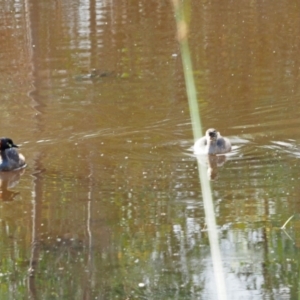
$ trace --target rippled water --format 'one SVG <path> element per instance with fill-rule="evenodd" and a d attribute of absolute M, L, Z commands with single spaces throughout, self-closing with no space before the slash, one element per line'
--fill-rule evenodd
<path fill-rule="evenodd" d="M 11 137 L 26 157 L 28 166 L 24 173 L 2 176 L 0 212 L 1 225 L 0 252 L 2 257 L 0 299 L 216 299 L 216 289 L 197 167 L 197 159 L 191 151 L 193 140 L 179 48 L 176 39 L 174 14 L 169 2 L 133 1 L 74 1 L 54 2 L 32 1 L 3 1 L 0 22 L 1 39 L 0 62 L 1 115 L 0 120 L 2 135 Z M 189 38 L 203 126 L 216 128 L 233 142 L 234 151 L 218 164 L 216 178 L 211 183 L 228 299 L 298 299 L 299 255 L 298 227 L 299 221 L 299 106 L 299 7 L 292 3 L 245 3 L 192 1 L 187 8 L 190 29 Z M 284 231 L 280 228 L 292 216 Z"/>

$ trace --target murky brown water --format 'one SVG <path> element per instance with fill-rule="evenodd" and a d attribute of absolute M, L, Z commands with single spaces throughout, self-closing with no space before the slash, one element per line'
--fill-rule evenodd
<path fill-rule="evenodd" d="M 169 1 L 22 1 L 1 1 L 0 36 L 1 135 L 11 137 L 27 158 L 28 166 L 25 172 L 3 180 L 0 208 L 1 299 L 217 299 L 196 160 L 189 149 L 193 141 L 179 48 L 175 38 L 175 20 Z M 300 49 L 299 18 L 300 8 L 296 3 L 252 2 L 222 2 L 192 1 L 190 13 L 190 43 L 204 128 L 214 127 L 230 138 L 238 149 L 218 171 L 218 179 L 212 182 L 216 219 L 219 227 L 221 251 L 229 299 L 295 299 L 299 297 L 299 201 L 300 113 L 299 105 Z M 285 231 L 279 229 L 293 215 Z"/>

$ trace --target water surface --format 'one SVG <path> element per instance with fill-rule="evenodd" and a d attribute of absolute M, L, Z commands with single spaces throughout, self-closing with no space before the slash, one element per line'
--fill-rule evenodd
<path fill-rule="evenodd" d="M 0 22 L 1 39 L 0 62 L 1 115 L 0 120 L 2 136 L 11 137 L 26 157 L 28 166 L 24 174 L 15 174 L 8 185 L 3 184 L 0 205 L 1 235 L 0 242 L 2 287 L 0 293 L 2 299 L 216 299 L 216 290 L 196 160 L 190 150 L 193 140 L 173 11 L 169 1 L 72 1 L 56 2 L 32 1 L 3 1 Z M 218 170 L 217 179 L 211 182 L 227 290 L 229 299 L 294 299 L 298 297 L 299 257 L 299 187 L 299 70 L 299 7 L 292 3 L 245 3 L 192 1 L 188 15 L 190 22 L 190 43 L 202 120 L 204 128 L 215 127 L 238 148 Z M 279 228 L 293 215 L 284 232 Z"/>

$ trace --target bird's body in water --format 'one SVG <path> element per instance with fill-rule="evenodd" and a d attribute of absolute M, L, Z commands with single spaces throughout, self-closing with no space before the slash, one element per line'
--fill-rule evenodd
<path fill-rule="evenodd" d="M 221 135 L 218 131 L 213 128 L 209 128 L 206 132 L 205 136 L 196 141 L 194 145 L 194 153 L 197 154 L 210 154 L 214 155 L 219 154 L 223 154 L 227 153 L 231 151 L 231 144 L 229 139 L 221 136 Z"/>
<path fill-rule="evenodd" d="M 22 154 L 19 154 L 17 150 L 14 148 L 18 148 L 18 146 L 14 144 L 12 140 L 9 138 L 0 138 L 0 150 L 1 156 L 0 167 L 0 171 L 11 171 L 20 169 L 26 167 L 25 158 Z"/>

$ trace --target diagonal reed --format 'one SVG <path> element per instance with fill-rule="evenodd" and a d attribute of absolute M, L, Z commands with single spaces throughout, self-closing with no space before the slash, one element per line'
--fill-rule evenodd
<path fill-rule="evenodd" d="M 177 36 L 180 46 L 185 81 L 188 100 L 193 133 L 194 141 L 195 141 L 202 136 L 202 129 L 197 98 L 197 93 L 193 73 L 192 63 L 189 49 L 187 35 L 188 37 L 188 25 L 186 19 L 185 14 L 192 10 L 186 5 L 190 5 L 190 1 L 171 0 L 174 8 L 177 27 Z M 214 211 L 213 201 L 211 187 L 207 175 L 205 167 L 198 162 L 198 170 L 201 187 L 207 226 L 214 272 L 215 282 L 218 299 L 227 299 L 227 295 L 221 255 L 217 228 Z"/>

